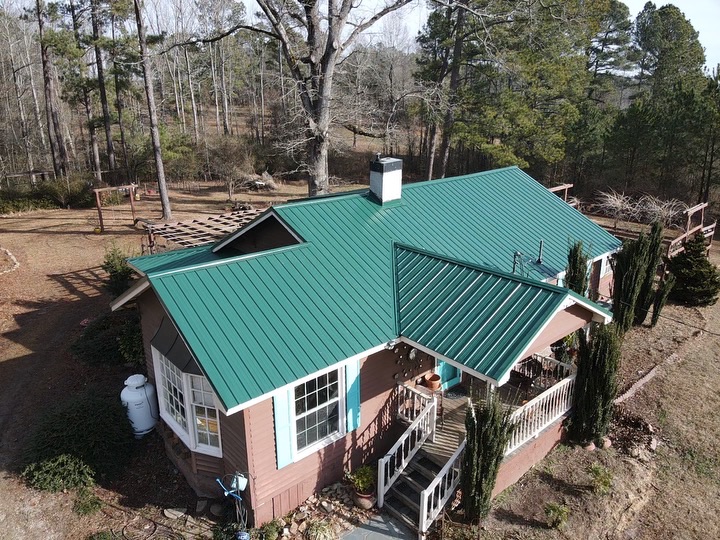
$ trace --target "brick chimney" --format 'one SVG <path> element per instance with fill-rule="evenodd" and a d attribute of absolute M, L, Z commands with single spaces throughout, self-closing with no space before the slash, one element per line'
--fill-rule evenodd
<path fill-rule="evenodd" d="M 387 157 L 381 158 L 379 152 L 373 161 L 370 162 L 370 190 L 380 203 L 384 204 L 390 201 L 401 199 L 402 183 L 402 160 L 400 159 Z"/>

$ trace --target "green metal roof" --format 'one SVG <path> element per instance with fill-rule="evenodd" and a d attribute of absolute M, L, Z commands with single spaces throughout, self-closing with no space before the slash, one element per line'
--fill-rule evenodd
<path fill-rule="evenodd" d="M 519 271 L 534 279 L 543 279 L 563 272 L 570 243 L 581 239 L 593 258 L 619 248 L 619 241 L 515 167 L 455 178 L 404 185 L 402 199 L 382 206 L 365 192 L 299 201 L 273 207 L 276 214 L 306 242 L 244 257 L 232 249 L 212 254 L 212 246 L 132 259 L 132 265 L 144 272 L 226 409 L 231 409 L 314 372 L 361 353 L 397 337 L 393 255 L 393 242 L 409 245 L 486 268 L 511 271 L 515 251 L 525 254 Z M 543 263 L 535 262 L 541 239 L 544 243 Z"/>
<path fill-rule="evenodd" d="M 430 254 L 409 247 L 397 246 L 395 250 L 399 331 L 400 335 L 411 340 L 496 382 L 504 382 L 514 364 L 526 356 L 526 351 L 558 311 L 578 300 L 564 288 Z M 605 316 L 604 310 L 583 298 L 579 302 Z"/>
<path fill-rule="evenodd" d="M 154 273 L 201 264 L 222 259 L 221 255 L 212 252 L 212 245 L 204 245 L 204 246 L 188 248 L 149 255 L 139 257 L 129 258 L 128 263 L 142 274 Z"/>

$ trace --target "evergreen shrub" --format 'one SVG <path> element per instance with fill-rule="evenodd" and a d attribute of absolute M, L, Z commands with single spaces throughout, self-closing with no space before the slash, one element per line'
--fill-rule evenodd
<path fill-rule="evenodd" d="M 28 464 L 23 473 L 28 483 L 41 489 L 49 489 L 56 485 L 52 479 L 54 475 L 83 481 L 72 481 L 73 485 L 58 488 L 89 486 L 93 484 L 87 479 L 117 478 L 129 461 L 134 445 L 133 433 L 124 408 L 117 397 L 103 397 L 91 392 L 85 392 L 77 395 L 67 402 L 48 412 L 38 421 L 32 434 L 25 455 Z M 43 475 L 47 476 L 48 480 L 43 480 Z"/>
<path fill-rule="evenodd" d="M 703 234 L 699 234 L 684 244 L 684 251 L 667 261 L 667 268 L 675 276 L 676 281 L 670 293 L 670 299 L 686 305 L 697 306 L 711 305 L 716 302 L 720 293 L 720 271 L 706 258 L 706 246 Z"/>

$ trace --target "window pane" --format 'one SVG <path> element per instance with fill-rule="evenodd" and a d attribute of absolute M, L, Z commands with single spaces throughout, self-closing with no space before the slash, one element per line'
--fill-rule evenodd
<path fill-rule="evenodd" d="M 297 449 L 301 450 L 339 431 L 339 408 L 342 404 L 339 395 L 338 369 L 320 376 L 295 387 L 295 421 Z"/>
<path fill-rule="evenodd" d="M 205 444 L 205 445 L 209 444 L 209 439 L 208 435 L 204 432 L 199 431 L 198 434 L 198 443 L 201 444 Z"/>

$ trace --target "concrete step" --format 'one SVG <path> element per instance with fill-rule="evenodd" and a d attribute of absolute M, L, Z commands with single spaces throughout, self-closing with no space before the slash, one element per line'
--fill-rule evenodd
<path fill-rule="evenodd" d="M 385 503 L 383 509 L 406 525 L 412 530 L 417 531 L 419 527 L 419 512 L 405 504 L 404 502 L 393 494 L 385 500 Z"/>

